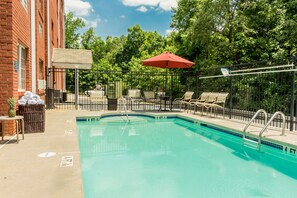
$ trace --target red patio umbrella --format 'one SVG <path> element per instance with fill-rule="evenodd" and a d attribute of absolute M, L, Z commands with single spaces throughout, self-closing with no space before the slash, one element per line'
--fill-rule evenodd
<path fill-rule="evenodd" d="M 142 61 L 142 64 L 146 66 L 150 66 L 162 68 L 191 68 L 194 63 L 176 55 L 170 52 L 164 52 L 164 53 Z"/>
<path fill-rule="evenodd" d="M 176 55 L 170 52 L 165 52 L 161 54 L 150 58 L 142 61 L 142 64 L 146 66 L 151 66 L 161 68 L 190 68 L 195 63 L 190 61 Z M 170 92 L 172 92 L 172 81 L 171 83 L 171 88 Z M 167 74 L 166 75 L 166 83 L 167 81 Z M 166 87 L 166 86 L 167 82 L 165 85 L 165 89 Z M 172 93 L 169 94 L 172 95 Z M 167 69 L 166 72 L 167 73 Z M 172 80 L 172 78 L 170 79 Z"/>

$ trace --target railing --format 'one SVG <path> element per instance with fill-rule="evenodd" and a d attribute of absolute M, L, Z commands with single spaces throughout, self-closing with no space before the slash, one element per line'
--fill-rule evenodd
<path fill-rule="evenodd" d="M 258 150 L 260 147 L 260 142 L 261 144 L 260 140 L 259 142 L 254 141 L 250 139 L 247 139 L 246 136 L 248 132 L 247 131 L 248 128 L 251 124 L 257 117 L 260 113 L 263 113 L 264 115 L 264 124 L 268 123 L 267 122 L 267 118 L 268 118 L 267 112 L 263 109 L 259 109 L 254 115 L 249 122 L 245 127 L 243 131 L 243 134 L 242 145 L 244 145 L 246 141 L 252 142 L 253 143 L 257 143 Z"/>
<path fill-rule="evenodd" d="M 127 118 L 127 122 L 131 121 L 129 119 L 129 117 L 127 111 L 127 102 L 126 98 L 123 97 L 118 100 L 119 104 L 119 106 L 120 112 L 123 108 L 126 118 Z"/>
<path fill-rule="evenodd" d="M 284 113 L 283 113 L 279 111 L 278 111 L 273 114 L 273 115 L 263 128 L 260 132 L 259 134 L 259 138 L 258 141 L 259 147 L 261 146 L 261 142 L 263 137 L 263 134 L 266 130 L 270 124 L 274 119 L 276 116 L 281 115 L 283 121 L 282 124 L 282 129 L 281 134 L 282 136 L 285 135 L 285 124 L 286 122 Z M 260 148 L 259 149 L 260 151 Z"/>

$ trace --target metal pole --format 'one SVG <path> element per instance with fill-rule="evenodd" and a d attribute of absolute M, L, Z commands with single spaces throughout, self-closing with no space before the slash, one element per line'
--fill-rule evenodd
<path fill-rule="evenodd" d="M 196 98 L 198 98 L 198 88 L 199 84 L 198 86 L 199 81 L 199 77 L 198 79 L 199 74 L 200 73 L 196 72 L 196 92 L 195 90 L 196 94 Z"/>
<path fill-rule="evenodd" d="M 172 71 L 170 71 L 171 73 L 171 84 L 170 95 L 172 98 L 173 88 L 173 75 Z"/>
<path fill-rule="evenodd" d="M 78 110 L 78 101 L 79 87 L 79 77 L 78 70 L 76 67 L 75 72 L 75 109 Z"/>
<path fill-rule="evenodd" d="M 291 68 L 295 71 L 292 72 L 292 78 L 291 93 L 292 91 L 291 96 L 290 114 L 290 131 L 293 131 L 293 126 L 295 113 L 294 109 L 295 99 L 295 86 L 296 70 L 295 72 L 296 66 L 296 55 L 293 60 L 293 68 Z"/>
<path fill-rule="evenodd" d="M 233 94 L 233 90 L 232 92 L 233 88 L 232 77 L 230 77 L 230 93 L 229 108 L 229 119 L 233 118 L 232 117 L 232 110 L 233 106 L 232 102 Z M 231 72 L 231 68 L 229 68 L 230 70 Z"/>

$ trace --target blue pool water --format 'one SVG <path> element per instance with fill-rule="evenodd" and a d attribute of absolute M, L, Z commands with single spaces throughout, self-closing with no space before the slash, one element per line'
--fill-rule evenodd
<path fill-rule="evenodd" d="M 79 140 L 82 169 L 84 194 L 86 198 L 195 198 L 214 198 L 218 197 L 229 198 L 271 197 L 276 198 L 295 198 L 297 194 L 297 161 L 296 156 L 290 156 L 275 148 L 263 146 L 264 152 L 262 153 L 250 148 L 241 145 L 241 138 L 234 136 L 197 124 L 176 118 L 155 120 L 147 117 L 135 117 L 130 123 L 117 121 L 126 119 L 121 117 L 103 118 L 99 121 L 79 121 L 77 125 L 79 133 Z"/>

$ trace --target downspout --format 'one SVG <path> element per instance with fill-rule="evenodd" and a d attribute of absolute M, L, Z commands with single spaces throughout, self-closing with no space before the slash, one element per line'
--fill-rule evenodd
<path fill-rule="evenodd" d="M 64 2 L 65 4 L 64 0 L 62 0 L 63 2 L 62 6 L 63 4 L 63 27 L 62 25 L 63 29 L 63 44 L 62 48 L 65 48 L 65 44 L 66 40 L 65 35 L 66 35 L 65 30 L 65 22 L 66 18 L 65 13 L 65 6 Z M 65 92 L 66 90 L 66 70 L 64 73 L 64 82 L 63 86 Z"/>
<path fill-rule="evenodd" d="M 47 58 L 47 65 L 49 70 L 51 67 L 51 54 L 50 43 L 51 45 L 50 36 L 50 12 L 49 14 L 50 10 L 50 0 L 47 0 L 47 53 L 48 51 Z M 50 77 L 50 75 L 48 75 L 47 79 L 47 83 L 49 87 L 51 87 L 50 84 L 51 86 L 50 80 L 51 82 Z"/>
<path fill-rule="evenodd" d="M 33 0 L 31 0 L 31 61 L 32 79 L 31 78 L 32 86 L 32 91 L 35 95 L 36 91 L 36 32 L 35 9 L 35 1 Z"/>
<path fill-rule="evenodd" d="M 61 47 L 60 42 L 60 31 L 61 33 L 60 28 L 60 24 L 61 26 L 60 21 L 60 0 L 58 0 L 58 6 L 57 4 L 58 8 L 58 11 L 57 9 L 58 15 L 58 41 L 57 48 L 60 48 Z"/>
<path fill-rule="evenodd" d="M 65 11 L 65 4 L 64 0 L 62 0 L 63 2 L 63 48 L 65 48 L 66 42 L 66 37 L 65 39 L 66 34 L 65 29 L 65 22 L 66 18 Z"/>

